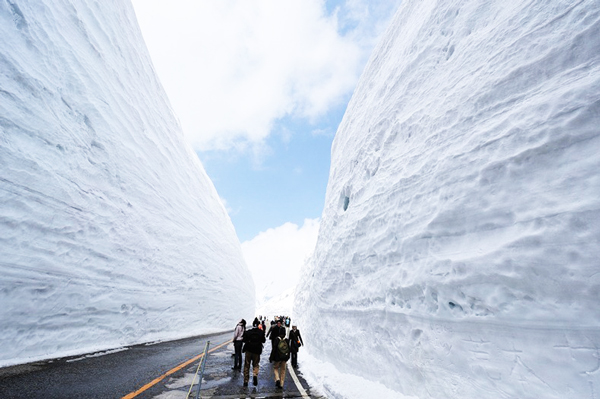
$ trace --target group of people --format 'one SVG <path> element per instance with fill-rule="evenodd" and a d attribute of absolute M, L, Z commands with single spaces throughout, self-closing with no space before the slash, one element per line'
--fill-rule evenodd
<path fill-rule="evenodd" d="M 253 385 L 258 385 L 258 379 L 260 358 L 266 338 L 271 339 L 271 352 L 269 356 L 269 362 L 273 362 L 274 377 L 276 388 L 283 388 L 286 372 L 287 361 L 291 358 L 292 367 L 297 367 L 297 357 L 300 346 L 304 345 L 300 332 L 294 324 L 290 330 L 291 318 L 280 316 L 271 321 L 269 330 L 265 334 L 265 327 L 266 317 L 260 316 L 254 318 L 252 328 L 246 329 L 246 322 L 243 318 L 237 325 L 234 331 L 234 370 L 241 370 L 242 360 L 242 353 L 246 354 L 244 365 L 244 387 L 248 386 L 251 365 L 253 373 Z"/>

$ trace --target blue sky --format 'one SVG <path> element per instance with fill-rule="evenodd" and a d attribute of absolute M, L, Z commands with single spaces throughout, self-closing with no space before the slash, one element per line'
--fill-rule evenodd
<path fill-rule="evenodd" d="M 268 281 L 274 270 L 284 264 L 296 275 L 317 241 L 318 223 L 324 204 L 330 164 L 330 152 L 333 139 L 361 73 L 375 44 L 399 5 L 401 0 L 219 0 L 133 0 L 134 9 L 157 74 L 166 92 L 188 142 L 195 150 L 225 205 L 239 237 L 246 262 L 254 276 L 258 293 L 274 285 Z"/>
<path fill-rule="evenodd" d="M 330 150 L 335 131 L 341 120 L 345 107 L 345 103 L 330 113 L 320 123 L 312 124 L 305 120 L 293 120 L 286 118 L 278 122 L 274 132 L 268 137 L 265 144 L 268 148 L 268 153 L 258 160 L 251 154 L 242 154 L 230 149 L 228 156 L 223 156 L 223 151 L 213 151 L 199 152 L 199 156 L 207 172 L 225 203 L 239 238 L 243 242 L 251 239 L 262 231 L 291 222 L 301 226 L 306 218 L 315 219 L 320 217 L 323 208 L 330 164 Z"/>
<path fill-rule="evenodd" d="M 190 143 L 195 149 L 228 209 L 240 240 L 247 241 L 263 231 L 290 222 L 300 225 L 306 220 L 321 217 L 329 168 L 331 143 L 355 86 L 378 36 L 386 26 L 399 0 L 301 0 L 281 2 L 274 0 L 225 0 L 221 1 L 173 0 L 167 5 L 162 0 L 133 0 L 140 26 L 157 72 Z"/>

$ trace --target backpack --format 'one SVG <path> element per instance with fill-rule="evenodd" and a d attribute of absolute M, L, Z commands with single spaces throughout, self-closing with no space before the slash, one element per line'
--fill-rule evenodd
<path fill-rule="evenodd" d="M 243 352 L 251 351 L 250 352 L 259 354 L 262 353 L 264 338 L 264 332 L 263 332 L 257 328 L 252 329 L 248 330 L 244 333 L 243 339 L 244 345 L 242 349 L 242 353 Z"/>
<path fill-rule="evenodd" d="M 277 350 L 280 357 L 286 360 L 289 359 L 290 353 L 289 345 L 287 339 L 280 339 L 277 345 Z"/>

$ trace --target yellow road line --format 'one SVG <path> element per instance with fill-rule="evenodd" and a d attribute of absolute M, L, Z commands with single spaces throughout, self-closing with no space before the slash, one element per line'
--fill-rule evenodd
<path fill-rule="evenodd" d="M 135 397 L 155 385 L 166 377 L 178 371 L 199 359 L 204 355 L 202 353 L 190 359 L 175 367 L 159 377 L 153 380 L 137 390 L 122 397 L 122 399 L 130 399 Z M 208 353 L 211 353 L 232 342 L 232 339 L 209 350 Z"/>

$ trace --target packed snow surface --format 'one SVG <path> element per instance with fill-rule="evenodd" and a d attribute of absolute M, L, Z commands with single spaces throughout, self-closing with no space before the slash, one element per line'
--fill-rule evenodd
<path fill-rule="evenodd" d="M 333 364 L 337 370 L 380 383 L 400 394 L 422 398 L 600 398 L 600 5 L 599 1 L 424 1 L 404 1 L 366 67 L 334 140 L 330 176 L 317 246 L 298 286 L 294 310 L 313 357 Z"/>
<path fill-rule="evenodd" d="M 98 351 L 135 343 L 175 338 L 233 328 L 241 315 L 254 314 L 254 287 L 230 219 L 195 153 L 189 148 L 153 68 L 129 1 L 37 0 L 33 1 L 0 1 L 0 204 L 0 366 L 45 358 Z"/>

